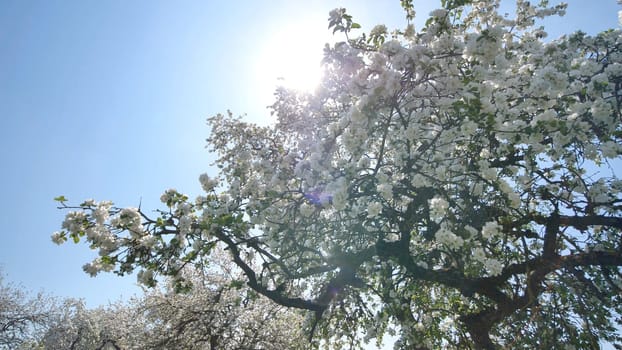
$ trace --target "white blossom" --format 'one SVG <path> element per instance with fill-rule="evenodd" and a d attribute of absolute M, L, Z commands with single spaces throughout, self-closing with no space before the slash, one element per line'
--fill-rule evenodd
<path fill-rule="evenodd" d="M 482 247 L 478 247 L 474 249 L 472 255 L 473 259 L 478 262 L 483 263 L 486 261 L 486 255 L 484 249 L 480 248 Z"/>
<path fill-rule="evenodd" d="M 336 210 L 342 210 L 346 208 L 348 199 L 347 188 L 344 186 L 336 190 L 333 195 L 332 200 L 333 205 Z"/>
<path fill-rule="evenodd" d="M 489 258 L 484 261 L 484 266 L 490 276 L 495 276 L 500 275 L 503 269 L 503 266 L 500 261 L 497 260 L 493 258 Z"/>
<path fill-rule="evenodd" d="M 493 239 L 497 237 L 498 237 L 501 232 L 501 226 L 495 221 L 490 221 L 492 222 L 487 222 L 483 227 L 481 232 L 484 239 Z"/>
<path fill-rule="evenodd" d="M 143 232 L 142 222 L 142 218 L 137 208 L 123 208 L 121 212 L 111 219 L 111 224 L 116 227 L 128 230 L 132 235 L 137 237 L 142 236 Z"/>
<path fill-rule="evenodd" d="M 458 249 L 463 245 L 464 241 L 463 239 L 452 232 L 443 224 L 440 229 L 435 233 L 435 237 L 438 242 L 445 245 L 451 249 Z"/>
<path fill-rule="evenodd" d="M 370 36 L 379 36 L 386 35 L 388 32 L 388 30 L 386 26 L 384 25 L 376 25 L 370 32 Z"/>
<path fill-rule="evenodd" d="M 168 205 L 170 204 L 171 206 L 175 203 L 172 203 L 179 194 L 176 189 L 168 189 L 161 195 L 160 200 L 161 202 Z"/>
<path fill-rule="evenodd" d="M 601 149 L 603 157 L 607 158 L 612 159 L 616 157 L 622 153 L 622 146 L 619 144 L 615 142 L 611 141 L 607 141 L 601 144 Z"/>
<path fill-rule="evenodd" d="M 66 241 L 66 237 L 65 236 L 62 232 L 58 231 L 57 231 L 52 234 L 51 238 L 54 243 L 59 245 L 65 242 Z"/>
<path fill-rule="evenodd" d="M 314 213 L 315 209 L 313 205 L 310 205 L 306 203 L 302 203 L 300 206 L 300 212 L 304 217 L 308 217 L 312 215 Z"/>
<path fill-rule="evenodd" d="M 380 194 L 385 200 L 389 201 L 393 199 L 393 194 L 392 189 L 393 189 L 392 185 L 391 185 L 387 183 L 382 183 L 377 186 L 377 190 Z"/>
<path fill-rule="evenodd" d="M 442 197 L 437 196 L 429 200 L 430 212 L 431 219 L 439 223 L 445 215 L 450 204 Z"/>
<path fill-rule="evenodd" d="M 433 17 L 441 18 L 446 16 L 447 12 L 447 10 L 445 9 L 436 9 L 430 12 L 430 16 Z"/>
<path fill-rule="evenodd" d="M 87 214 L 81 211 L 72 211 L 67 213 L 65 219 L 62 224 L 62 228 L 67 230 L 70 234 L 77 234 L 85 229 L 85 224 L 88 223 Z"/>
<path fill-rule="evenodd" d="M 152 283 L 154 274 L 152 270 L 140 270 L 137 274 L 137 282 L 142 285 L 146 286 L 150 286 L 153 282 Z"/>
<path fill-rule="evenodd" d="M 382 210 L 382 204 L 379 202 L 373 201 L 372 203 L 371 201 L 367 207 L 367 217 L 370 218 L 374 218 L 378 216 Z"/>
<path fill-rule="evenodd" d="M 97 224 L 102 225 L 108 220 L 109 216 L 109 211 L 112 206 L 112 202 L 107 201 L 103 201 L 99 203 L 97 203 L 96 208 L 93 212 L 93 217 L 94 217 Z"/>
<path fill-rule="evenodd" d="M 206 173 L 204 173 L 199 176 L 199 180 L 203 190 L 206 192 L 210 192 L 214 190 L 218 185 L 218 181 L 219 180 L 210 178 Z"/>

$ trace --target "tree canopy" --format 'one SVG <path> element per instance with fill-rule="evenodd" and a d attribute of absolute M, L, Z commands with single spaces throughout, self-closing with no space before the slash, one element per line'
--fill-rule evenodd
<path fill-rule="evenodd" d="M 42 350 L 75 349 L 253 349 L 260 350 L 303 349 L 307 341 L 303 334 L 303 316 L 296 310 L 290 310 L 272 302 L 240 284 L 230 283 L 240 272 L 225 256 L 222 251 L 215 251 L 209 258 L 209 272 L 197 266 L 183 270 L 184 277 L 193 283 L 192 291 L 177 294 L 170 280 L 161 287 L 145 290 L 144 294 L 127 301 L 120 301 L 92 309 L 87 308 L 82 300 L 71 298 L 62 300 L 39 293 L 35 296 L 0 279 L 0 349 Z"/>
<path fill-rule="evenodd" d="M 271 302 L 242 286 L 229 283 L 240 272 L 230 261 L 222 260 L 223 253 L 217 251 L 210 259 L 210 272 L 196 267 L 183 271 L 184 278 L 193 282 L 193 290 L 186 293 L 176 293 L 172 284 L 167 282 L 164 287 L 146 290 L 144 295 L 125 302 L 121 302 L 93 309 L 86 309 L 81 301 L 67 300 L 59 308 L 59 314 L 40 338 L 42 349 L 104 349 L 107 343 L 118 349 L 254 349 L 260 350 L 302 349 L 305 342 L 301 325 L 303 319 L 300 314 Z"/>
<path fill-rule="evenodd" d="M 0 275 L 0 349 L 9 349 L 26 348 L 36 342 L 40 333 L 45 331 L 46 327 L 55 316 L 56 306 L 56 300 L 42 293 L 32 296 L 25 292 L 22 287 L 6 283 L 3 275 Z"/>
<path fill-rule="evenodd" d="M 357 348 L 386 334 L 397 335 L 396 349 L 544 348 L 564 344 L 569 348 L 597 348 L 601 340 L 622 346 L 618 330 L 622 308 L 622 182 L 615 173 L 622 151 L 621 96 L 622 76 L 622 32 L 613 29 L 591 36 L 578 31 L 550 41 L 535 20 L 564 13 L 566 6 L 517 0 L 514 16 L 499 14 L 499 1 L 443 0 L 421 29 L 413 27 L 413 1 L 402 1 L 408 24 L 404 29 L 392 31 L 380 24 L 366 34 L 355 36 L 361 26 L 342 8 L 330 11 L 329 26 L 347 39 L 325 48 L 323 81 L 313 94 L 278 88 L 271 110 L 277 121 L 269 126 L 252 125 L 230 113 L 210 117 L 209 149 L 217 154 L 218 173 L 199 176 L 204 193 L 193 200 L 171 188 L 160 197 L 165 208 L 152 215 L 139 208 L 117 208 L 110 202 L 89 200 L 72 207 L 63 196 L 58 198 L 67 215 L 53 241 L 84 240 L 99 251 L 99 257 L 84 266 L 85 272 L 113 271 L 121 275 L 137 270 L 140 282 L 153 287 L 160 276 L 170 276 L 179 292 L 192 287 L 183 270 L 201 264 L 221 245 L 244 275 L 233 284 L 245 283 L 250 289 L 285 307 L 309 311 L 305 329 L 314 343 L 339 348 Z"/>

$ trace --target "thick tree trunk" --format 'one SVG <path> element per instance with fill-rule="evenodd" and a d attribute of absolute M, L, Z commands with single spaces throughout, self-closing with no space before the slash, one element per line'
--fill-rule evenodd
<path fill-rule="evenodd" d="M 491 325 L 487 322 L 479 320 L 476 318 L 469 318 L 465 323 L 473 341 L 477 349 L 488 350 L 492 350 L 497 349 L 496 345 L 492 341 L 490 337 L 490 333 Z"/>

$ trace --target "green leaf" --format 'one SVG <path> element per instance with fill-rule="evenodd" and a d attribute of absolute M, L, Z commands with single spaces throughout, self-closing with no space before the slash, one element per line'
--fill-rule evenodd
<path fill-rule="evenodd" d="M 107 255 L 105 255 L 101 257 L 101 259 L 102 263 L 106 264 L 111 265 L 115 264 L 116 260 L 116 259 Z"/>
<path fill-rule="evenodd" d="M 231 287 L 236 289 L 240 289 L 244 286 L 244 282 L 240 280 L 232 280 L 230 284 Z"/>
<path fill-rule="evenodd" d="M 357 23 L 352 23 L 351 26 L 352 29 L 357 29 L 361 28 L 361 25 Z"/>
<path fill-rule="evenodd" d="M 66 197 L 62 195 L 61 196 L 55 197 L 54 200 L 55 201 L 62 203 L 68 201 Z"/>

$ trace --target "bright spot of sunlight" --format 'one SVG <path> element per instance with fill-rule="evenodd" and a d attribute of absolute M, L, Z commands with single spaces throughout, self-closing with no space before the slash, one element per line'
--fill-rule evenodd
<path fill-rule="evenodd" d="M 306 92 L 313 91 L 320 81 L 322 76 L 321 62 L 323 55 L 324 43 L 334 39 L 326 27 L 320 24 L 324 22 L 311 21 L 307 23 L 303 22 L 293 23 L 282 28 L 267 39 L 257 60 L 255 69 L 258 82 L 262 90 L 267 89 L 272 93 L 277 86 L 282 86 Z"/>

